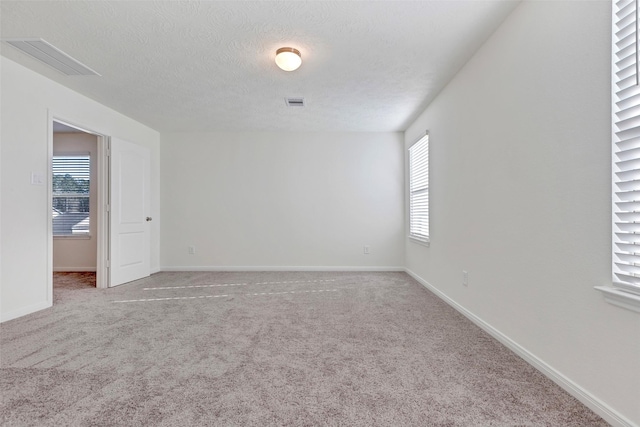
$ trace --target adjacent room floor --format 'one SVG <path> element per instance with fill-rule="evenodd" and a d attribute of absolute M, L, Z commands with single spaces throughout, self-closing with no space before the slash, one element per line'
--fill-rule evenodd
<path fill-rule="evenodd" d="M 80 275 L 55 289 L 55 307 L 1 324 L 1 425 L 31 426 L 109 426 L 290 425 L 401 426 L 607 426 L 603 420 L 404 273 L 287 272 L 199 273 L 163 273 L 112 289 L 96 289 L 89 275 Z"/>

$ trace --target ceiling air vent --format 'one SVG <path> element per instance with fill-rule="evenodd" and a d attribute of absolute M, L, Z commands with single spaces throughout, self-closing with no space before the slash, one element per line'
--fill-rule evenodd
<path fill-rule="evenodd" d="M 285 98 L 286 105 L 290 107 L 303 107 L 304 105 L 304 98 L 300 97 L 289 97 Z"/>
<path fill-rule="evenodd" d="M 62 73 L 69 76 L 99 76 L 101 75 L 42 39 L 6 39 L 3 41 L 20 50 L 24 53 L 40 61 Z"/>

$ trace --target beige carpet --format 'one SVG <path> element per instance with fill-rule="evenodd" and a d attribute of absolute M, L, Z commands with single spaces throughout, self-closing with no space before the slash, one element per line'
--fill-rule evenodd
<path fill-rule="evenodd" d="M 489 426 L 607 426 L 604 421 L 404 273 L 267 273 L 163 273 L 109 290 L 95 289 L 92 275 L 80 274 L 56 277 L 55 307 L 1 325 L 0 422 L 8 426 Z"/>

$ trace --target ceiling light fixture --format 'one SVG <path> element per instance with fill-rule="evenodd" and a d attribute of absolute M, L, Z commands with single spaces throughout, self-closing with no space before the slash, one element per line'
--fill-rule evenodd
<path fill-rule="evenodd" d="M 289 47 L 284 47 L 277 49 L 276 54 L 275 61 L 279 68 L 285 71 L 291 71 L 295 70 L 300 67 L 301 63 L 302 63 L 301 54 L 297 49 Z"/>

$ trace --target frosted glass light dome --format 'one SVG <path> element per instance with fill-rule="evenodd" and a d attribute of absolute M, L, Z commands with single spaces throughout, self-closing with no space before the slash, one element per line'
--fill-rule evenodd
<path fill-rule="evenodd" d="M 284 47 L 277 50 L 276 53 L 275 61 L 279 68 L 286 71 L 291 71 L 295 70 L 300 67 L 302 61 L 300 52 L 297 49 L 289 47 Z"/>

